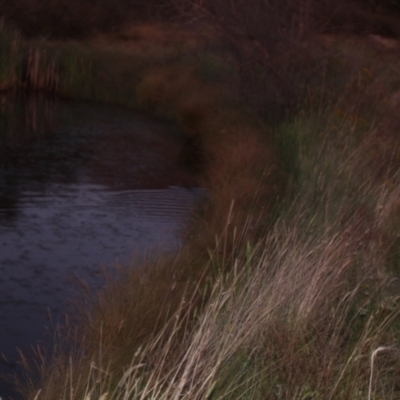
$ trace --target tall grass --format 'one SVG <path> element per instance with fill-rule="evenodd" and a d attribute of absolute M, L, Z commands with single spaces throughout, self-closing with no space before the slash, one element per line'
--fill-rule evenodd
<path fill-rule="evenodd" d="M 20 387 L 30 399 L 330 399 L 398 398 L 399 368 L 398 353 L 399 306 L 398 279 L 390 268 L 396 263 L 399 226 L 399 210 L 400 159 L 396 133 L 399 121 L 396 111 L 399 83 L 397 62 L 388 57 L 380 62 L 374 61 L 374 52 L 351 40 L 340 40 L 321 52 L 323 69 L 310 83 L 310 70 L 295 75 L 297 89 L 305 100 L 271 131 L 257 115 L 222 91 L 215 65 L 205 62 L 207 84 L 196 74 L 197 68 L 180 59 L 173 50 L 147 61 L 125 47 L 111 49 L 105 44 L 86 47 L 75 43 L 47 44 L 33 51 L 29 71 L 40 70 L 56 78 L 42 81 L 41 74 L 29 73 L 39 89 L 49 81 L 58 94 L 147 108 L 174 118 L 201 145 L 205 160 L 202 182 L 209 190 L 209 203 L 202 209 L 186 250 L 175 258 L 166 258 L 135 271 L 123 269 L 120 279 L 109 281 L 104 290 L 96 294 L 87 289 L 87 299 L 73 328 L 51 357 L 39 354 L 39 370 Z M 304 58 L 297 61 L 304 67 Z"/>
<path fill-rule="evenodd" d="M 206 306 L 188 325 L 186 304 L 193 299 L 188 293 L 173 317 L 166 323 L 161 331 L 140 347 L 130 349 L 130 361 L 116 378 L 107 361 L 102 359 L 101 336 L 97 356 L 90 362 L 80 357 L 80 365 L 72 362 L 61 376 L 43 386 L 38 398 L 51 398 L 58 394 L 61 398 L 82 399 L 178 399 L 288 398 L 292 399 L 319 398 L 357 399 L 366 398 L 369 387 L 369 357 L 381 344 L 396 345 L 396 334 L 389 329 L 399 310 L 386 308 L 378 292 L 385 282 L 376 280 L 376 273 L 383 265 L 383 256 L 372 249 L 366 254 L 358 255 L 356 239 L 329 229 L 322 235 L 311 235 L 306 239 L 294 220 L 294 228 L 279 224 L 255 247 L 250 246 L 233 260 L 233 268 L 228 275 L 221 276 L 212 284 Z M 398 383 L 396 373 L 398 367 L 396 354 L 388 359 L 376 358 L 373 394 L 395 399 L 393 391 Z M 87 364 L 84 369 L 80 368 L 82 362 Z"/>
<path fill-rule="evenodd" d="M 19 59 L 21 51 L 21 35 L 17 32 L 5 26 L 4 20 L 0 20 L 0 45 L 2 50 L 0 60 L 0 90 L 5 90 L 15 86 L 18 80 L 19 76 L 20 61 Z"/>
<path fill-rule="evenodd" d="M 293 187 L 275 222 L 254 242 L 246 241 L 250 236 L 246 230 L 237 233 L 236 240 L 228 235 L 221 238 L 202 269 L 214 271 L 214 279 L 198 286 L 187 283 L 178 306 L 161 324 L 161 329 L 150 332 L 140 346 L 127 346 L 127 337 L 119 334 L 130 315 L 126 305 L 116 317 L 111 330 L 104 328 L 110 317 L 98 323 L 98 339 L 89 346 L 83 337 L 84 349 L 91 347 L 90 358 L 70 351 L 57 360 L 60 373 L 54 370 L 37 393 L 39 398 L 54 398 L 55 393 L 65 399 L 307 399 L 356 399 L 377 398 L 394 399 L 398 397 L 399 355 L 398 343 L 399 303 L 398 291 L 392 291 L 393 277 L 387 267 L 390 238 L 385 231 L 388 211 L 396 195 L 400 177 L 398 173 L 386 174 L 386 180 L 375 181 L 372 166 L 365 162 L 365 147 L 371 138 L 369 128 L 359 137 L 352 137 L 357 127 L 357 119 L 347 117 L 337 122 L 336 106 L 308 117 L 304 115 L 283 125 L 281 133 L 297 138 L 297 179 L 292 182 Z M 115 311 L 111 303 L 122 283 L 116 283 L 116 287 L 97 299 Z M 125 364 L 115 369 L 115 357 L 123 348 Z M 337 135 L 337 123 L 341 122 L 342 135 Z M 116 340 L 109 341 L 105 335 L 115 336 Z M 126 283 L 126 291 L 136 287 Z M 171 280 L 170 295 L 174 284 Z"/>

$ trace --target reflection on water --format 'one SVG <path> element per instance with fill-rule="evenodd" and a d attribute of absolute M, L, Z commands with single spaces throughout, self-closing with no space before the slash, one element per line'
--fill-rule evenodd
<path fill-rule="evenodd" d="M 109 108 L 81 103 L 71 103 L 31 97 L 2 101 L 0 121 L 0 348 L 6 359 L 0 360 L 0 373 L 9 373 L 16 370 L 17 346 L 25 352 L 39 340 L 47 340 L 45 326 L 51 326 L 50 318 L 56 320 L 64 311 L 64 304 L 74 288 L 70 281 L 75 277 L 86 279 L 92 287 L 101 284 L 99 276 L 101 265 L 111 268 L 115 260 L 132 264 L 132 253 L 146 252 L 154 246 L 162 250 L 174 251 L 180 246 L 183 229 L 194 204 L 202 198 L 202 189 L 194 188 L 195 180 L 180 164 L 182 157 L 182 140 L 172 128 L 153 121 L 149 121 L 127 110 Z M 0 383 L 0 398 L 13 393 L 8 385 Z"/>

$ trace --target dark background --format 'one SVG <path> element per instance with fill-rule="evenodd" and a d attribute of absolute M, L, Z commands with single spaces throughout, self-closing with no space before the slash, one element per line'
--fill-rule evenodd
<path fill-rule="evenodd" d="M 204 7 L 217 13 L 218 2 L 214 0 L 146 0 L 0 0 L 0 14 L 7 22 L 17 28 L 27 37 L 42 36 L 50 38 L 83 38 L 97 32 L 111 32 L 120 30 L 124 25 L 138 22 L 176 19 L 191 10 L 198 13 L 200 8 Z M 282 6 L 296 7 L 303 3 L 305 8 L 312 9 L 313 18 L 319 22 L 318 30 L 323 29 L 329 31 L 340 29 L 352 30 L 357 33 L 372 33 L 395 37 L 400 36 L 400 27 L 394 20 L 394 14 L 400 13 L 400 0 L 317 0 L 285 0 L 279 0 L 279 6 L 275 6 L 276 15 L 280 15 Z M 246 13 L 257 12 L 253 1 L 245 2 Z M 257 3 L 264 3 L 269 9 L 274 8 L 275 0 L 261 0 Z M 219 3 L 224 4 L 225 0 Z"/>

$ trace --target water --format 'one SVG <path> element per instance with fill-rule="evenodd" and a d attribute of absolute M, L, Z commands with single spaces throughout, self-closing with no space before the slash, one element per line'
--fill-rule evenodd
<path fill-rule="evenodd" d="M 76 102 L 54 101 L 46 98 L 26 97 L 3 100 L 0 121 L 0 350 L 3 356 L 0 360 L 0 373 L 10 374 L 18 370 L 18 348 L 29 355 L 31 347 L 39 342 L 51 342 L 51 333 L 46 333 L 65 311 L 65 304 L 76 288 L 72 281 L 84 278 L 92 287 L 101 286 L 101 267 L 112 269 L 116 261 L 134 266 L 134 260 L 155 247 L 160 251 L 176 251 L 182 243 L 182 236 L 194 205 L 203 197 L 202 190 L 195 187 L 196 179 L 182 161 L 188 159 L 183 140 L 174 127 L 150 120 L 131 111 Z M 0 397 L 16 396 L 11 386 L 0 380 Z"/>

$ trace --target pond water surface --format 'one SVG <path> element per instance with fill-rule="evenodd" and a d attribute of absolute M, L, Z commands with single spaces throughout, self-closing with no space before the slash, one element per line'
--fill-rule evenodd
<path fill-rule="evenodd" d="M 205 195 L 196 185 L 196 177 L 188 169 L 183 160 L 187 159 L 184 143 L 176 128 L 144 117 L 129 110 L 89 104 L 28 96 L 2 99 L 0 118 L 0 324 L 0 375 L 17 372 L 18 348 L 29 355 L 31 347 L 40 342 L 51 342 L 51 336 L 46 327 L 52 327 L 65 310 L 65 304 L 76 288 L 72 281 L 83 278 L 93 287 L 101 285 L 101 267 L 112 268 L 116 261 L 134 266 L 134 261 L 155 248 L 159 251 L 176 251 L 181 244 L 184 230 L 194 206 Z M 0 397 L 16 396 L 11 386 L 0 378 Z"/>

